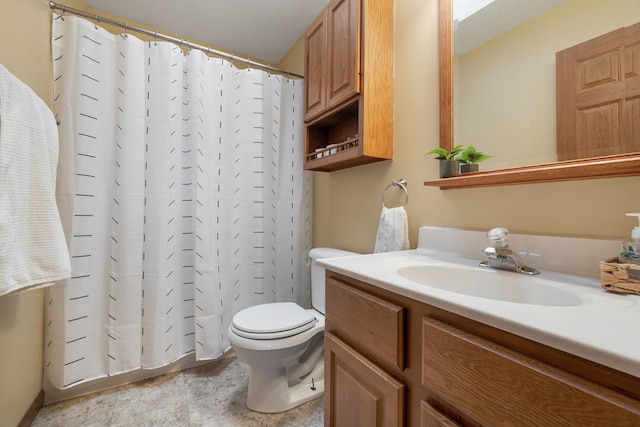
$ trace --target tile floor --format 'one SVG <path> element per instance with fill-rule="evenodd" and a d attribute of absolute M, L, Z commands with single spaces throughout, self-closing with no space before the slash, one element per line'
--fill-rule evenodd
<path fill-rule="evenodd" d="M 260 414 L 248 410 L 245 405 L 248 382 L 248 366 L 239 362 L 234 358 L 227 358 L 216 362 L 92 394 L 48 405 L 41 409 L 31 427 L 50 427 L 165 426 L 178 427 L 187 426 L 226 427 L 244 426 L 251 427 L 276 426 L 280 427 L 291 426 L 319 427 L 324 425 L 323 398 L 317 399 L 285 413 L 273 414 Z"/>

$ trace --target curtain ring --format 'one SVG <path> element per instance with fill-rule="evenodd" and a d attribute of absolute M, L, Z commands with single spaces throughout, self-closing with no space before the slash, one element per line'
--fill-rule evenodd
<path fill-rule="evenodd" d="M 95 16 L 95 19 L 96 23 L 94 25 L 95 29 L 98 30 L 99 16 L 97 13 Z"/>

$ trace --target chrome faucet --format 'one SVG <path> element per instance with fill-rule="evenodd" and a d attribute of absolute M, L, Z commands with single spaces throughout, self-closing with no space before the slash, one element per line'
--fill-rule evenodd
<path fill-rule="evenodd" d="M 533 275 L 541 273 L 537 269 L 529 267 L 523 262 L 519 255 L 510 248 L 507 239 L 509 233 L 506 228 L 500 227 L 491 230 L 487 232 L 487 237 L 492 246 L 486 247 L 483 252 L 487 255 L 488 260 L 480 263 L 480 266 L 485 267 L 504 270 L 526 274 Z"/>

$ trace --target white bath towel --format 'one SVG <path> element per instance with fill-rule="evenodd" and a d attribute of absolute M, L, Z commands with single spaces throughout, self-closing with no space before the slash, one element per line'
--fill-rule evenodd
<path fill-rule="evenodd" d="M 41 287 L 69 277 L 71 268 L 68 251 L 55 199 L 56 172 L 58 156 L 58 138 L 56 122 L 51 110 L 31 89 L 0 64 L 0 295 L 35 287 Z"/>
<path fill-rule="evenodd" d="M 404 207 L 387 208 L 383 206 L 380 218 L 376 239 L 374 253 L 407 250 L 409 249 L 408 228 L 408 221 L 406 211 Z"/>

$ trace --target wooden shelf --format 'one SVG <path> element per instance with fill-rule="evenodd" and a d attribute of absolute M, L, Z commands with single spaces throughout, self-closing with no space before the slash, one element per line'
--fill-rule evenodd
<path fill-rule="evenodd" d="M 545 164 L 495 170 L 466 174 L 450 178 L 425 181 L 424 186 L 434 186 L 444 190 L 520 184 L 554 182 L 562 181 L 635 176 L 640 173 L 640 156 L 633 154 L 610 156 Z"/>
<path fill-rule="evenodd" d="M 326 157 L 335 155 L 347 150 L 356 151 L 359 144 L 359 138 L 355 137 L 352 137 L 343 142 L 337 144 L 333 144 L 324 148 L 319 148 L 314 152 L 306 155 L 306 161 L 312 161 L 317 159 L 321 159 Z"/>

